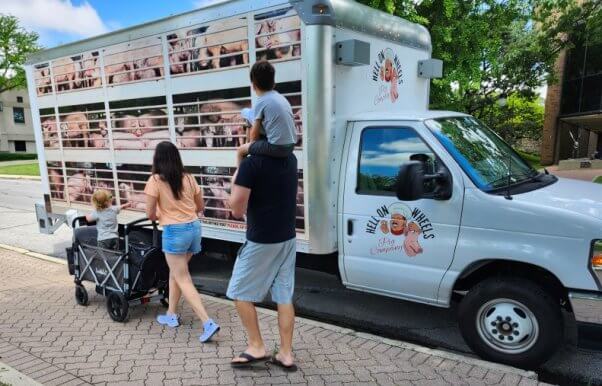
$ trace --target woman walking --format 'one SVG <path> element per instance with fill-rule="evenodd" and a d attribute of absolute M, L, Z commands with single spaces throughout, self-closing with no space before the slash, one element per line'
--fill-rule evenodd
<path fill-rule="evenodd" d="M 162 245 L 170 271 L 169 288 L 169 307 L 166 314 L 157 316 L 157 320 L 160 324 L 175 327 L 179 326 L 180 320 L 176 310 L 182 294 L 202 322 L 204 330 L 199 338 L 201 342 L 208 342 L 221 328 L 208 315 L 203 305 L 199 294 L 193 284 L 188 267 L 191 256 L 201 251 L 201 224 L 198 218 L 198 213 L 204 210 L 202 191 L 192 176 L 185 171 L 179 152 L 175 145 L 167 141 L 157 144 L 153 160 L 152 173 L 145 187 L 146 201 L 146 212 L 149 219 L 158 221 L 163 228 Z"/>

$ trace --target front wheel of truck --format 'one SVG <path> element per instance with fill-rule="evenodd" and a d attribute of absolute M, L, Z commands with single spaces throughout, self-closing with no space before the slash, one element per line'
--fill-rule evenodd
<path fill-rule="evenodd" d="M 461 302 L 458 310 L 460 328 L 465 341 L 475 353 L 486 359 L 523 368 L 534 368 L 546 361 L 557 349 L 563 341 L 563 321 L 559 302 L 539 286 L 529 280 L 517 278 L 491 278 L 480 283 L 471 289 Z"/>

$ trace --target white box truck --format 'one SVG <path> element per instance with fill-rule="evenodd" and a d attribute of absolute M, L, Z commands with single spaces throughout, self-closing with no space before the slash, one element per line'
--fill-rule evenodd
<path fill-rule="evenodd" d="M 119 217 L 125 223 L 144 212 L 144 183 L 149 176 L 154 145 L 163 140 L 173 141 L 180 149 L 185 164 L 203 188 L 207 208 L 203 218 L 206 249 L 243 242 L 245 224 L 231 217 L 227 203 L 235 161 L 235 148 L 246 140 L 240 111 L 256 99 L 249 84 L 249 67 L 257 60 L 270 60 L 277 70 L 277 89 L 289 99 L 295 112 L 299 138 L 295 153 L 299 160 L 298 253 L 316 262 L 335 264 L 342 283 L 348 288 L 443 307 L 459 301 L 459 324 L 465 340 L 476 353 L 488 359 L 520 366 L 535 366 L 548 358 L 563 341 L 563 311 L 581 322 L 602 323 L 602 186 L 559 178 L 534 170 L 503 141 L 471 116 L 453 112 L 428 111 L 430 78 L 441 74 L 441 62 L 431 59 L 430 33 L 423 27 L 348 0 L 219 0 L 204 8 L 32 54 L 26 67 L 45 201 L 36 207 L 41 230 L 48 233 L 61 224 L 68 209 L 88 210 L 90 195 L 96 187 L 111 190 L 118 204 L 130 202 L 132 207 Z"/>

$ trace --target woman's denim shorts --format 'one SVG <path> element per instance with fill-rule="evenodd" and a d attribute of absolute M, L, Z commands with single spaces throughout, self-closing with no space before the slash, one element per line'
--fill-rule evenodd
<path fill-rule="evenodd" d="M 190 253 L 195 254 L 201 252 L 201 241 L 202 237 L 201 226 L 201 222 L 197 220 L 189 223 L 173 224 L 163 226 L 162 243 L 163 252 L 170 254 L 185 254 Z"/>

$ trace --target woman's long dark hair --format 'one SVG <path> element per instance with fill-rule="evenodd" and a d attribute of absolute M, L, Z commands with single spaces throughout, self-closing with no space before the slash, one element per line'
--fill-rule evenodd
<path fill-rule="evenodd" d="M 183 165 L 178 149 L 172 142 L 164 141 L 159 143 L 156 147 L 153 159 L 152 173 L 160 176 L 160 178 L 169 184 L 175 198 L 179 200 L 182 189 L 182 181 L 183 177 L 186 172 Z"/>

